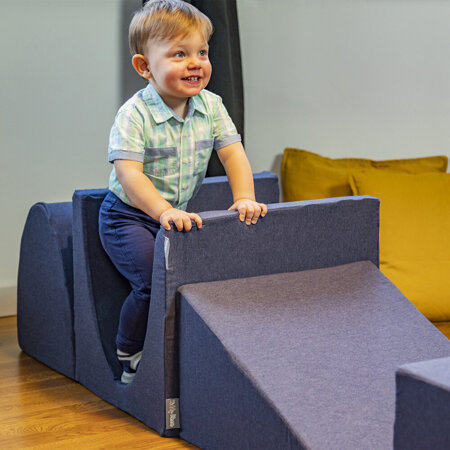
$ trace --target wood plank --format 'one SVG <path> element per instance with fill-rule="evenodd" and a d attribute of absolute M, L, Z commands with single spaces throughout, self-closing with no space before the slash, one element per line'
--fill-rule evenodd
<path fill-rule="evenodd" d="M 0 449 L 65 449 L 77 447 L 84 450 L 97 449 L 121 449 L 125 448 L 166 450 L 187 449 L 198 448 L 178 438 L 162 438 L 155 432 L 131 416 L 100 399 L 81 385 L 58 373 L 21 352 L 16 340 L 16 317 L 0 318 Z"/>

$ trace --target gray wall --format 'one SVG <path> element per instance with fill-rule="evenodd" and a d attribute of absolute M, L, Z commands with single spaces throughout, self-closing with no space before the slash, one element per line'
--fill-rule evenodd
<path fill-rule="evenodd" d="M 441 154 L 450 155 L 450 63 L 447 56 L 450 46 L 450 2 L 441 0 L 238 0 L 245 87 L 246 148 L 254 170 L 278 170 L 280 156 L 285 146 L 296 146 L 334 157 L 358 156 L 382 159 Z M 122 100 L 142 84 L 129 68 L 123 69 L 126 56 L 124 24 L 128 21 L 129 11 L 141 3 L 135 0 L 0 0 L 0 41 L 2 68 L 0 75 L 0 126 L 2 162 L 7 162 L 1 173 L 0 222 L 0 315 L 13 314 L 15 310 L 15 293 L 20 237 L 27 212 L 34 202 L 70 201 L 73 189 L 105 187 L 110 169 L 106 159 L 108 135 L 113 118 Z"/>
<path fill-rule="evenodd" d="M 123 33 L 119 32 L 122 26 L 123 0 L 0 0 L 0 47 L 1 51 L 0 92 L 0 129 L 2 162 L 0 208 L 1 213 L 0 230 L 0 315 L 15 314 L 17 272 L 20 238 L 27 213 L 32 204 L 39 201 L 54 202 L 69 201 L 75 188 L 106 187 L 110 168 L 106 160 L 106 150 L 111 124 L 121 100 L 122 88 L 121 53 Z"/>
<path fill-rule="evenodd" d="M 288 146 L 299 147 L 333 157 L 362 156 L 379 159 L 441 154 L 450 155 L 450 4 L 448 0 L 280 0 L 238 0 L 244 76 L 246 135 L 246 147 L 255 171 L 272 167 L 275 156 Z"/>

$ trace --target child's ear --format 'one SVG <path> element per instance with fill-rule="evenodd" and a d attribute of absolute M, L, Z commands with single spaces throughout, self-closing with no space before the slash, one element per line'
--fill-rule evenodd
<path fill-rule="evenodd" d="M 132 64 L 134 68 L 140 76 L 146 79 L 150 79 L 152 75 L 150 70 L 148 61 L 143 54 L 135 54 L 132 58 Z"/>

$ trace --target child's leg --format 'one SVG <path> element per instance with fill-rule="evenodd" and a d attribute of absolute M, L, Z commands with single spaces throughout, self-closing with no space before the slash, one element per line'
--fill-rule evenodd
<path fill-rule="evenodd" d="M 105 250 L 115 266 L 123 276 L 129 280 L 132 289 L 122 306 L 116 343 L 119 351 L 132 355 L 142 350 L 146 332 L 151 288 L 154 246 L 155 237 L 161 225 L 141 211 L 125 204 L 113 194 L 109 192 L 100 209 L 99 224 L 100 237 Z"/>

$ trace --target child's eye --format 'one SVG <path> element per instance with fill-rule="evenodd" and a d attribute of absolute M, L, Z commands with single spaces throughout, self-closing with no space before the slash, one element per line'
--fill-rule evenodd
<path fill-rule="evenodd" d="M 180 58 L 184 57 L 184 52 L 180 51 L 176 51 L 178 52 L 175 52 L 174 56 L 176 57 L 180 57 Z"/>
<path fill-rule="evenodd" d="M 207 50 L 203 50 L 199 51 L 199 56 L 207 56 L 208 53 Z"/>

